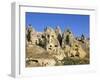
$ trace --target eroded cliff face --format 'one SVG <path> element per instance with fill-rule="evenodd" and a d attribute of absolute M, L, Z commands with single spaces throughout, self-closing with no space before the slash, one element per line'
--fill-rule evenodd
<path fill-rule="evenodd" d="M 63 32 L 61 32 L 61 30 L 59 26 L 56 27 L 56 29 L 52 29 L 51 27 L 46 27 L 44 30 L 44 32 L 40 32 L 34 31 L 36 30 L 32 28 L 32 26 L 31 26 L 27 28 L 26 29 L 26 67 L 32 67 L 45 66 L 49 66 L 64 65 L 85 64 L 89 64 L 89 39 L 85 38 L 85 37 L 82 33 L 82 36 L 76 38 L 72 32 L 70 31 L 72 30 L 67 29 Z"/>

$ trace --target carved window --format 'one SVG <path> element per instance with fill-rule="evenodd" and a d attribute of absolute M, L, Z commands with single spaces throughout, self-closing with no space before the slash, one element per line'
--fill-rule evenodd
<path fill-rule="evenodd" d="M 51 36 L 54 37 L 54 35 Z"/>
<path fill-rule="evenodd" d="M 55 45 L 55 47 L 58 47 L 58 45 Z"/>
<path fill-rule="evenodd" d="M 48 38 L 51 36 L 47 35 Z"/>
<path fill-rule="evenodd" d="M 52 47 L 52 45 L 49 46 Z"/>

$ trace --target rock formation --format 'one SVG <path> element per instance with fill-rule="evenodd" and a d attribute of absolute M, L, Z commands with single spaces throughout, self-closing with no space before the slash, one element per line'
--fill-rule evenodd
<path fill-rule="evenodd" d="M 45 46 L 47 51 L 51 51 L 55 52 L 60 46 L 59 42 L 57 38 L 57 36 L 55 32 L 52 28 L 48 27 L 50 28 L 47 28 L 45 32 L 45 38 L 46 36 L 45 40 L 46 38 L 46 42 Z"/>
<path fill-rule="evenodd" d="M 55 32 L 57 36 L 57 38 L 59 42 L 59 43 L 61 47 L 62 41 L 62 34 L 61 30 L 59 26 L 57 26 L 55 30 Z"/>
<path fill-rule="evenodd" d="M 70 29 L 67 29 L 63 32 L 61 32 L 61 30 L 59 26 L 56 27 L 56 29 L 54 29 L 50 27 L 46 27 L 44 30 L 44 32 L 37 32 L 30 24 L 26 29 L 26 67 L 43 66 L 52 66 L 57 65 L 72 64 L 76 63 L 75 60 L 76 60 L 80 61 L 76 64 L 88 64 L 89 62 L 89 39 L 86 38 L 83 34 L 79 37 L 75 37 L 73 33 L 72 33 Z M 72 59 L 72 62 L 69 62 L 71 61 Z M 70 58 L 70 61 L 69 60 Z"/>
<path fill-rule="evenodd" d="M 28 25 L 26 32 L 27 32 L 26 35 L 26 40 L 32 44 L 38 44 L 37 31 L 36 33 L 35 29 L 33 29 L 31 25 L 29 27 Z"/>
<path fill-rule="evenodd" d="M 65 47 L 66 45 L 73 46 L 74 38 L 73 33 L 68 29 L 66 30 L 65 30 L 62 36 L 62 47 Z"/>

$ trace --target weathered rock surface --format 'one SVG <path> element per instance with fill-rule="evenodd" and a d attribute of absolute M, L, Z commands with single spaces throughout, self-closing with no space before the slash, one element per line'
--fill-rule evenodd
<path fill-rule="evenodd" d="M 71 30 L 68 29 L 66 30 L 62 33 L 60 28 L 58 25 L 55 30 L 50 27 L 46 27 L 44 30 L 44 32 L 38 32 L 34 30 L 32 26 L 28 26 L 30 27 L 26 28 L 26 67 L 32 67 L 47 66 L 62 65 L 67 64 L 71 65 L 69 64 L 74 64 L 76 60 L 78 60 L 76 64 L 88 64 L 89 62 L 89 39 L 87 39 L 82 33 L 81 37 L 77 38 L 74 35 L 71 31 Z M 71 60 L 72 60 L 72 62 L 68 61 Z"/>

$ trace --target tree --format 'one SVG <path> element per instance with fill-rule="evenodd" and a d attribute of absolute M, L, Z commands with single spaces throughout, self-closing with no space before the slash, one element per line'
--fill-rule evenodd
<path fill-rule="evenodd" d="M 69 44 L 69 35 L 67 35 L 66 38 L 66 43 Z"/>
<path fill-rule="evenodd" d="M 81 35 L 81 40 L 83 41 L 85 38 L 84 34 Z"/>

